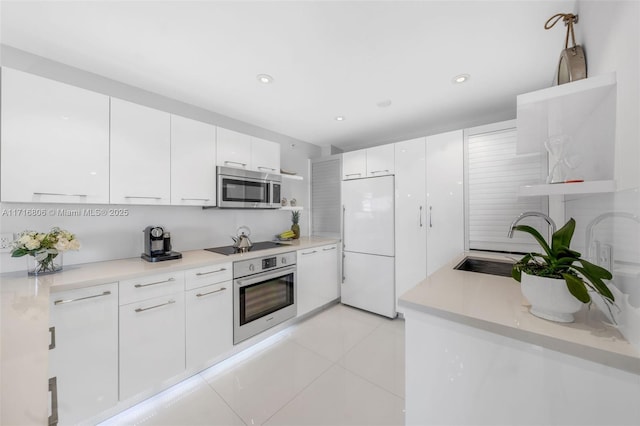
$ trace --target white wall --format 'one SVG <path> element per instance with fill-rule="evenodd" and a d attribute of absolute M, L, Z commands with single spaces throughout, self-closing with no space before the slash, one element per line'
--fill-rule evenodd
<path fill-rule="evenodd" d="M 620 192 L 568 198 L 565 203 L 565 215 L 576 219 L 577 227 L 573 247 L 584 253 L 588 252 L 586 231 L 587 225 L 600 215 L 614 212 L 617 216 L 607 217 L 594 226 L 592 240 L 611 247 L 613 262 L 612 269 L 619 310 L 613 310 L 620 329 L 627 339 L 640 349 L 640 223 L 623 215 L 640 216 L 640 87 L 638 83 L 640 76 L 640 1 L 580 1 L 578 5 L 579 25 L 578 41 L 585 46 L 589 77 L 615 71 L 617 76 L 617 116 L 615 154 L 615 175 Z"/>
<path fill-rule="evenodd" d="M 64 265 L 140 256 L 143 247 L 142 230 L 148 225 L 160 225 L 171 232 L 174 251 L 184 251 L 232 244 L 230 237 L 241 224 L 251 227 L 253 241 L 267 240 L 291 226 L 290 212 L 266 210 L 244 210 L 202 209 L 198 207 L 150 206 L 103 206 L 128 209 L 128 216 L 114 217 L 64 216 L 59 210 L 77 211 L 89 207 L 102 207 L 93 205 L 0 203 L 0 232 L 19 232 L 26 229 L 45 231 L 56 225 L 76 234 L 82 245 L 81 251 L 64 253 Z M 159 109 L 280 143 L 281 147 L 281 165 L 283 169 L 296 172 L 304 177 L 303 181 L 283 180 L 282 195 L 288 199 L 297 198 L 298 205 L 309 206 L 309 159 L 321 156 L 321 147 L 301 141 L 190 105 L 108 79 L 6 46 L 1 46 L 1 65 L 10 67 Z M 0 273 L 26 269 L 26 260 L 22 258 L 11 258 L 9 253 L 0 253 Z M 12 209 L 39 209 L 46 208 L 46 215 L 39 217 L 29 217 L 22 215 L 12 215 Z M 308 233 L 308 212 L 304 210 L 300 222 L 302 236 Z"/>

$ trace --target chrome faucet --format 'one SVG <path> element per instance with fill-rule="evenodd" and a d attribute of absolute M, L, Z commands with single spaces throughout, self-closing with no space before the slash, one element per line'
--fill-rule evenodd
<path fill-rule="evenodd" d="M 513 237 L 514 227 L 523 219 L 527 217 L 539 217 L 545 220 L 549 225 L 551 229 L 551 234 L 555 233 L 556 229 L 556 225 L 554 221 L 547 215 L 540 212 L 530 211 L 528 212 L 523 212 L 511 223 L 508 234 L 508 237 L 511 238 Z"/>
<path fill-rule="evenodd" d="M 602 221 L 607 218 L 612 217 L 619 217 L 629 219 L 634 221 L 640 224 L 640 218 L 636 215 L 626 212 L 606 212 L 594 218 L 587 226 L 585 233 L 585 240 L 587 252 L 587 259 L 591 260 L 595 259 L 592 248 L 593 242 L 593 228 Z M 596 259 L 596 263 L 599 264 L 599 263 Z"/>

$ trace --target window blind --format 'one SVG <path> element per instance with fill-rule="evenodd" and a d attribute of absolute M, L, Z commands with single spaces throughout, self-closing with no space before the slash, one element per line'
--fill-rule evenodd
<path fill-rule="evenodd" d="M 539 252 L 541 249 L 530 235 L 517 231 L 512 238 L 507 237 L 510 225 L 520 213 L 527 211 L 537 211 L 548 214 L 548 197 L 518 197 L 519 186 L 540 182 L 542 176 L 546 176 L 546 155 L 537 154 L 516 155 L 516 128 L 500 130 L 468 135 L 466 139 L 467 163 L 467 227 L 469 248 L 473 250 L 487 250 L 526 253 L 532 251 Z M 547 223 L 538 218 L 526 218 L 520 223 L 530 225 L 540 230 L 542 235 L 546 237 L 548 233 Z"/>
<path fill-rule="evenodd" d="M 339 157 L 331 157 L 333 158 L 312 161 L 311 168 L 311 223 L 312 235 L 340 238 L 341 230 L 341 162 Z"/>

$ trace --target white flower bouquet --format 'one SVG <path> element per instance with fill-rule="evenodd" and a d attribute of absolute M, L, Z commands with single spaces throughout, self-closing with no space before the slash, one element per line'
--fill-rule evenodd
<path fill-rule="evenodd" d="M 24 231 L 19 234 L 17 239 L 12 243 L 12 257 L 21 257 L 27 255 L 33 257 L 34 263 L 33 267 L 28 268 L 29 275 L 36 275 L 46 273 L 56 272 L 62 269 L 61 255 L 58 259 L 59 254 L 68 250 L 79 250 L 80 244 L 73 234 L 68 231 L 55 227 L 47 233 L 41 233 L 34 231 Z"/>

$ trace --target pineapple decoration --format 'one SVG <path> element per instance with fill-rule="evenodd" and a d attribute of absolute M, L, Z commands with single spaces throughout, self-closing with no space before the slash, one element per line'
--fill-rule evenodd
<path fill-rule="evenodd" d="M 298 239 L 300 236 L 300 225 L 299 227 L 300 211 L 298 210 L 294 210 L 291 215 L 291 219 L 292 223 L 291 229 L 294 233 L 293 239 Z"/>

